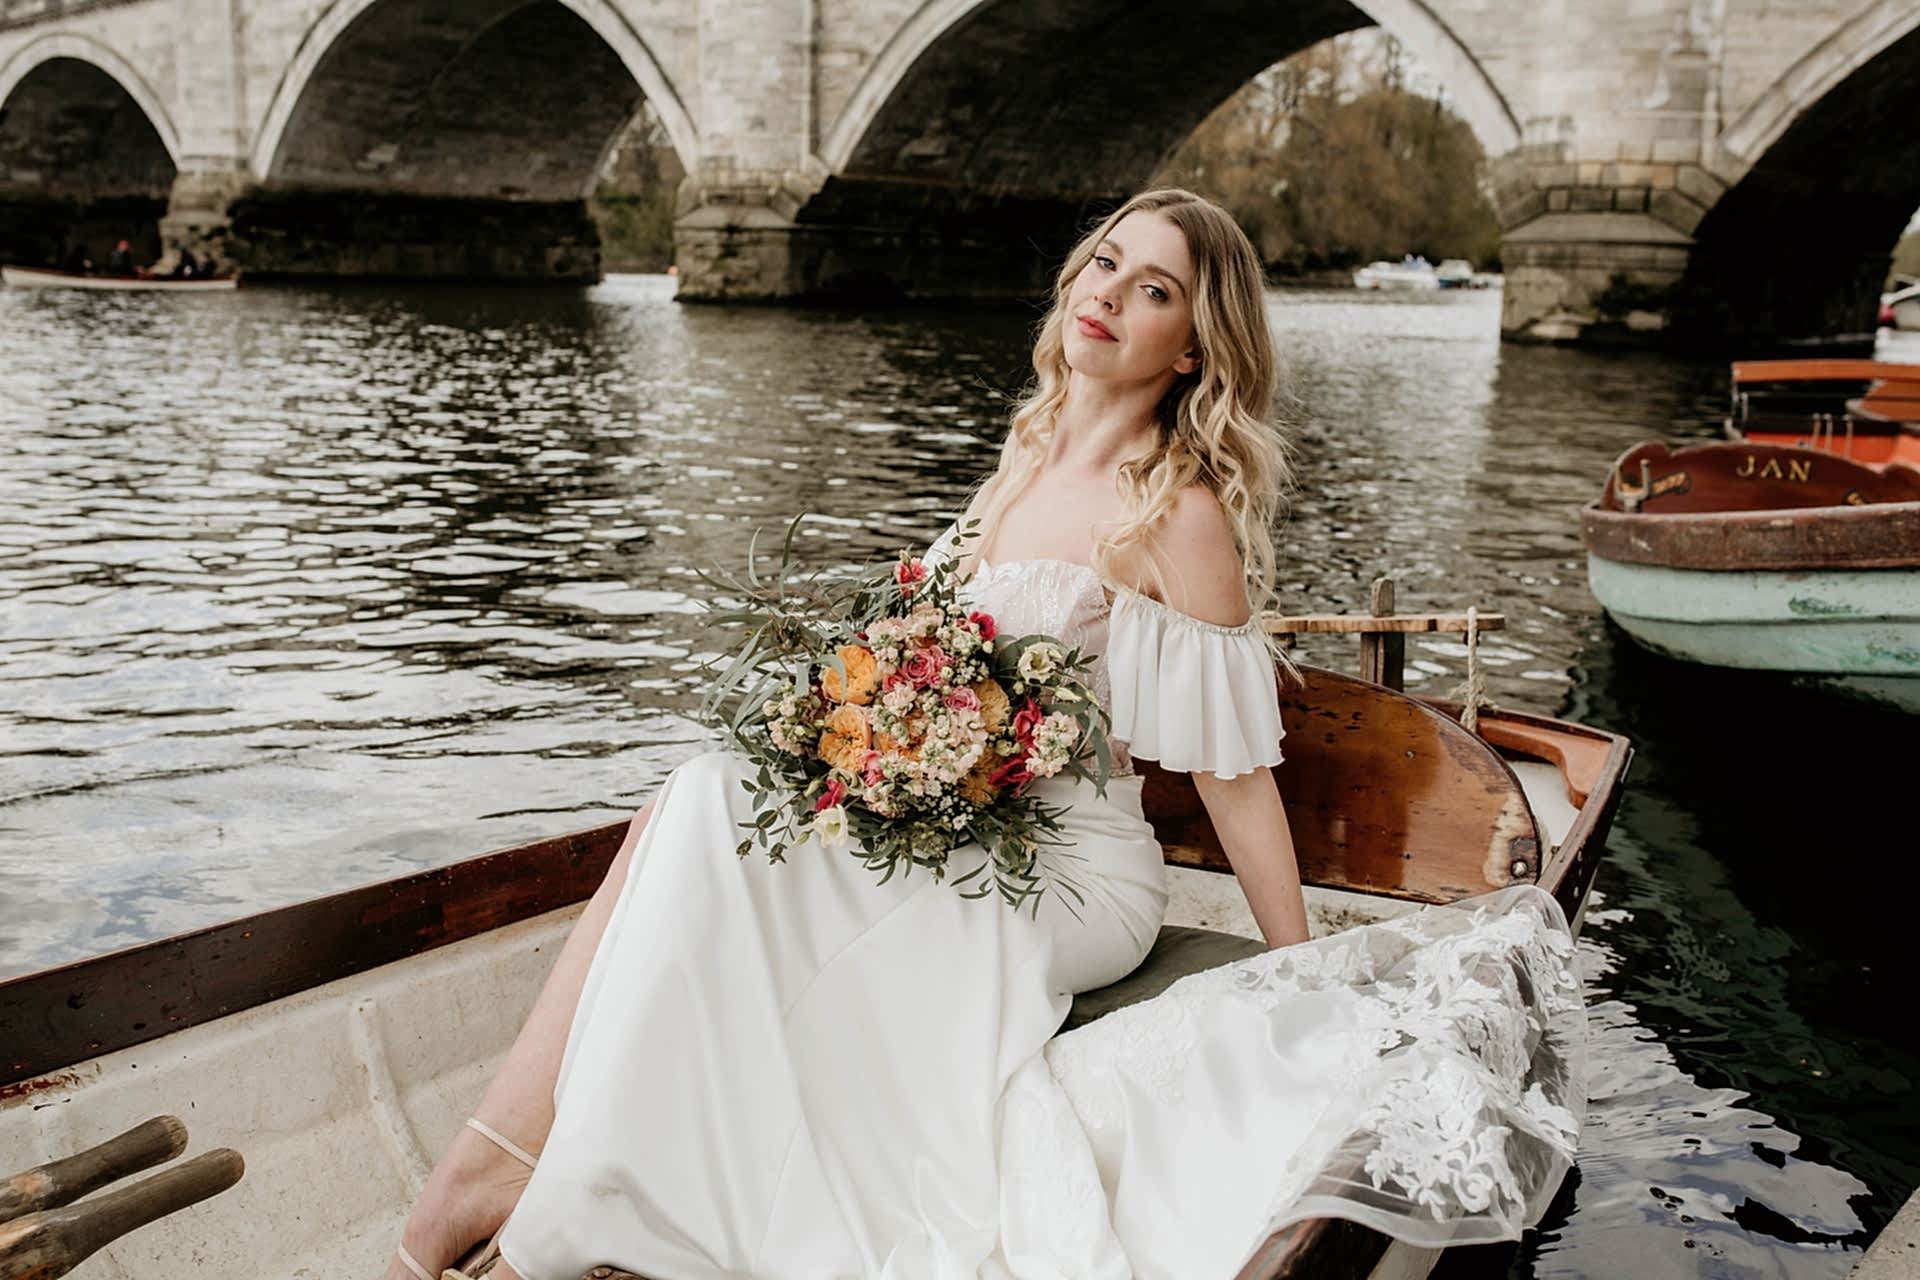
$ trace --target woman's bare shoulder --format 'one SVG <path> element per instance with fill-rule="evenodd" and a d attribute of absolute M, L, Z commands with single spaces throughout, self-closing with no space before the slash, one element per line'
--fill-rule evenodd
<path fill-rule="evenodd" d="M 1217 496 L 1203 485 L 1191 485 L 1176 495 L 1170 512 L 1154 525 L 1149 551 L 1161 568 L 1161 597 L 1167 605 L 1203 621 L 1226 626 L 1239 626 L 1250 617 L 1243 565 L 1228 514 Z"/>
<path fill-rule="evenodd" d="M 1249 616 L 1244 569 L 1229 516 L 1216 494 L 1202 485 L 1191 485 L 1180 492 L 1157 534 L 1158 545 L 1170 563 L 1168 604 L 1201 620 L 1230 626 L 1244 623 Z"/>

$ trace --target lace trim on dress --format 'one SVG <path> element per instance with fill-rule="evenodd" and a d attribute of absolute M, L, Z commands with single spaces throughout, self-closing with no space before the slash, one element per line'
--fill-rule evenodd
<path fill-rule="evenodd" d="M 1301 1151 L 1313 1153 L 1311 1166 L 1296 1168 L 1273 1200 L 1267 1222 L 1248 1250 L 1282 1226 L 1316 1216 L 1347 1217 L 1423 1247 L 1514 1238 L 1542 1213 L 1574 1157 L 1584 1109 L 1585 1014 L 1571 934 L 1553 897 L 1531 884 L 1518 886 L 1266 953 L 1182 979 L 1157 998 L 1110 1014 L 1050 1042 L 1045 1057 L 1091 1134 L 1127 1122 L 1127 1090 L 1140 1089 L 1164 1106 L 1181 1106 L 1185 1083 L 1215 1044 L 1204 1029 L 1244 1018 L 1235 1005 L 1265 1016 L 1300 1009 L 1306 993 L 1347 994 L 1364 1050 L 1345 1093 L 1351 1102 L 1330 1109 Z"/>

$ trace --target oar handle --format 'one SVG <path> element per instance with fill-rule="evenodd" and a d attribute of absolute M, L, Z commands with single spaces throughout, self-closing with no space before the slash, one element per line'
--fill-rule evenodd
<path fill-rule="evenodd" d="M 123 1177 L 172 1159 L 185 1150 L 189 1136 L 183 1123 L 174 1116 L 162 1114 L 80 1153 L 18 1173 L 0 1182 L 0 1223 L 7 1223 L 19 1217 L 65 1205 Z"/>
<path fill-rule="evenodd" d="M 65 1275 L 103 1246 L 166 1215 L 220 1193 L 239 1181 L 245 1165 L 237 1151 L 219 1148 L 145 1180 L 80 1203 L 30 1214 L 0 1227 L 0 1280 L 52 1280 Z"/>

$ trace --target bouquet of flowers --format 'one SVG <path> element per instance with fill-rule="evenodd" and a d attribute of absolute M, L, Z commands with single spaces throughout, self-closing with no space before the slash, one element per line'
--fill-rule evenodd
<path fill-rule="evenodd" d="M 788 532 L 778 574 L 762 576 L 750 552 L 746 577 L 715 579 L 730 598 L 717 620 L 747 633 L 709 694 L 708 713 L 718 714 L 732 745 L 758 768 L 745 782 L 756 808 L 738 852 L 745 857 L 758 845 L 775 862 L 809 837 L 828 850 L 847 850 L 886 880 L 917 865 L 945 880 L 954 850 L 974 842 L 985 858 L 952 878 L 969 897 L 996 893 L 1011 906 L 1036 905 L 1050 884 L 1074 891 L 1042 851 L 1066 846 L 1059 821 L 1066 809 L 1028 790 L 1033 780 L 1066 774 L 1103 789 L 1111 768 L 1106 716 L 1086 681 L 1093 659 L 1045 635 L 1003 636 L 993 618 L 963 602 L 950 560 L 931 566 L 903 551 L 897 561 L 847 576 L 796 574 L 791 557 L 798 519 Z"/>

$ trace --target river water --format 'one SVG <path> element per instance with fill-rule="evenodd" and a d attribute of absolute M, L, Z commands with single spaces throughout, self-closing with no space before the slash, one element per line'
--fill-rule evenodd
<path fill-rule="evenodd" d="M 847 313 L 679 306 L 666 278 L 627 277 L 581 292 L 259 287 L 221 298 L 0 291 L 0 977 L 625 814 L 700 744 L 701 568 L 737 566 L 753 534 L 806 509 L 802 554 L 820 564 L 884 555 L 935 535 L 991 460 L 1010 394 L 1025 376 L 1027 311 Z M 1510 619 L 1483 647 L 1494 700 L 1628 732 L 1639 752 L 1581 945 L 1592 1009 L 1593 1097 L 1578 1175 L 1520 1250 L 1449 1259 L 1450 1275 L 1840 1277 L 1920 1177 L 1919 1039 L 1908 1009 L 1910 813 L 1911 721 L 1759 677 L 1681 667 L 1637 652 L 1588 597 L 1576 515 L 1617 453 L 1645 436 L 1712 438 L 1725 371 L 1658 356 L 1502 346 L 1495 294 L 1401 298 L 1275 292 L 1270 308 L 1299 393 L 1299 496 L 1282 540 L 1284 604 L 1298 610 L 1360 610 L 1373 575 L 1392 573 L 1403 609 L 1483 606 Z M 1410 687 L 1445 693 L 1464 675 L 1457 638 L 1410 644 Z M 1355 654 L 1337 646 L 1308 655 L 1351 668 Z"/>

